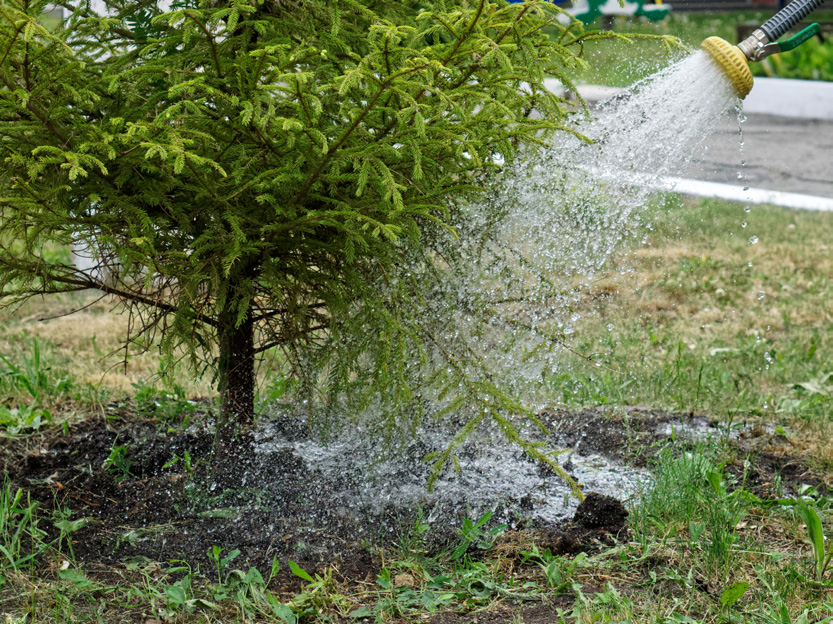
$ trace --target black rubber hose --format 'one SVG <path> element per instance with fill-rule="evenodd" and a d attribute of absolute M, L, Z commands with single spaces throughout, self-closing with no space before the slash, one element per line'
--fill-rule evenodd
<path fill-rule="evenodd" d="M 794 0 L 764 24 L 761 26 L 761 30 L 765 33 L 771 42 L 775 41 L 786 33 L 813 11 L 823 5 L 826 0 Z"/>

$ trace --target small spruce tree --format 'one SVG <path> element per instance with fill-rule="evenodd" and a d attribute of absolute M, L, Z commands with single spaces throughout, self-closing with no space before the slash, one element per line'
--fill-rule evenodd
<path fill-rule="evenodd" d="M 584 42 L 599 35 L 557 21 L 558 8 L 545 1 L 508 4 L 501 0 L 410 2 L 375 0 L 189 0 L 175 2 L 166 14 L 152 2 L 109 1 L 106 15 L 92 13 L 86 2 L 62 1 L 67 17 L 57 29 L 42 25 L 47 0 L 5 0 L 0 7 L 0 218 L 0 303 L 11 307 L 33 296 L 93 289 L 120 300 L 132 318 L 125 342 L 154 333 L 169 365 L 184 351 L 195 369 L 214 369 L 221 398 L 220 423 L 228 430 L 253 418 L 257 358 L 268 351 L 279 351 L 287 378 L 326 415 L 382 404 L 381 420 L 417 422 L 430 387 L 447 412 L 474 406 L 453 447 L 439 457 L 440 466 L 475 425 L 490 417 L 534 458 L 550 461 L 539 447 L 522 439 L 511 416 L 528 413 L 493 381 L 466 345 L 450 340 L 456 312 L 471 305 L 445 284 L 457 261 L 454 228 L 500 156 L 507 162 L 564 127 L 565 103 L 545 89 L 543 80 L 575 65 Z M 42 250 L 47 241 L 71 245 L 93 257 L 89 268 L 45 260 Z"/>

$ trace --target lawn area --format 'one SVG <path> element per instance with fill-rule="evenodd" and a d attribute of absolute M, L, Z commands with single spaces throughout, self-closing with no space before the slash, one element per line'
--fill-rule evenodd
<path fill-rule="evenodd" d="M 833 536 L 833 309 L 833 214 L 813 213 L 671 197 L 659 203 L 646 245 L 621 256 L 586 300 L 572 349 L 593 362 L 566 353 L 562 371 L 548 379 L 552 400 L 549 422 L 626 463 L 647 468 L 651 477 L 626 503 L 630 516 L 595 522 L 580 515 L 557 526 L 544 526 L 523 515 L 478 514 L 468 522 L 442 524 L 426 510 L 384 519 L 381 539 L 337 531 L 324 536 L 311 506 L 304 520 L 283 524 L 271 511 L 269 473 L 290 485 L 336 520 L 343 512 L 312 484 L 316 476 L 286 462 L 260 467 L 256 484 L 224 483 L 217 492 L 199 489 L 213 476 L 202 458 L 210 444 L 211 383 L 179 371 L 175 379 L 154 379 L 159 363 L 153 349 L 124 358 L 117 344 L 130 319 L 114 313 L 111 302 L 81 295 L 33 301 L 0 322 L 0 414 L 4 481 L 0 495 L 0 611 L 8 622 L 426 622 L 441 624 L 456 622 L 815 623 L 833 618 L 833 570 L 825 569 L 821 534 Z M 281 393 L 265 366 L 260 372 L 262 395 L 273 398 Z M 707 433 L 698 438 L 684 433 L 697 426 Z M 263 411 L 264 426 L 276 414 Z"/>
<path fill-rule="evenodd" d="M 755 206 L 747 213 L 742 205 L 725 202 L 688 200 L 659 216 L 649 244 L 625 261 L 632 270 L 598 285 L 601 302 L 589 313 L 593 327 L 573 345 L 581 353 L 596 352 L 602 344 L 604 368 L 591 367 L 591 373 L 571 371 L 553 385 L 564 388 L 563 401 L 578 404 L 643 404 L 705 412 L 722 419 L 760 417 L 769 423 L 786 424 L 807 432 L 808 455 L 829 470 L 833 467 L 833 437 L 829 373 L 833 368 L 833 280 L 833 257 L 830 247 L 833 225 L 832 215 Z"/>

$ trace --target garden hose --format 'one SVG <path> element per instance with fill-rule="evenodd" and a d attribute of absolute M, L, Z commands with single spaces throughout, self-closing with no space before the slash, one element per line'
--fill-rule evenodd
<path fill-rule="evenodd" d="M 747 63 L 752 61 L 759 62 L 770 55 L 792 50 L 817 34 L 820 29 L 818 24 L 811 25 L 793 37 L 781 43 L 776 40 L 787 32 L 814 10 L 823 4 L 826 0 L 794 0 L 770 19 L 745 40 L 735 46 L 718 37 L 711 37 L 702 42 L 701 46 L 715 61 L 732 83 L 740 99 L 746 98 L 753 85 L 753 78 Z"/>
<path fill-rule="evenodd" d="M 826 0 L 795 0 L 789 4 L 761 26 L 760 30 L 766 35 L 768 42 L 775 41 L 786 33 L 813 11 L 821 6 Z"/>

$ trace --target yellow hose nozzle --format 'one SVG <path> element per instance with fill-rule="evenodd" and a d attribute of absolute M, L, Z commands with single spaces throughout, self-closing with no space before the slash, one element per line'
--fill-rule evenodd
<path fill-rule="evenodd" d="M 729 79 L 734 87 L 739 98 L 744 99 L 752 89 L 753 83 L 753 77 L 748 65 L 747 57 L 739 48 L 718 37 L 712 36 L 702 42 L 701 46 L 715 61 Z"/>
<path fill-rule="evenodd" d="M 744 99 L 753 86 L 753 78 L 748 65 L 750 61 L 759 62 L 770 55 L 792 50 L 819 33 L 821 27 L 817 24 L 812 24 L 788 40 L 778 42 L 779 38 L 787 33 L 812 11 L 820 7 L 826 0 L 794 0 L 754 32 L 746 39 L 735 46 L 718 37 L 711 37 L 703 41 L 701 46 L 714 60 L 731 82 L 739 98 Z"/>

